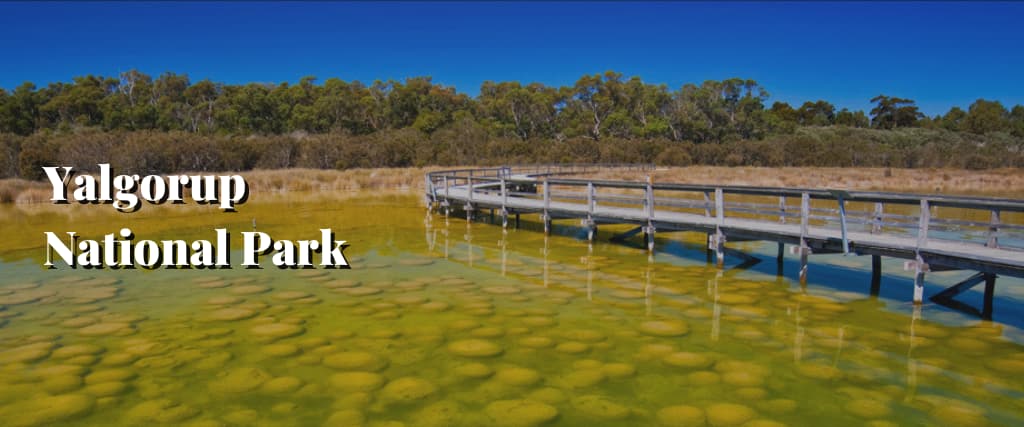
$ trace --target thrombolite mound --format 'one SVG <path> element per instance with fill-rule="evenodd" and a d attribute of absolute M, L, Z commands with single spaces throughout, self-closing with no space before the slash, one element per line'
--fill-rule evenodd
<path fill-rule="evenodd" d="M 313 295 L 307 292 L 301 291 L 281 291 L 270 296 L 274 299 L 281 301 L 289 301 L 296 300 L 313 296 Z"/>
<path fill-rule="evenodd" d="M 606 397 L 597 395 L 585 395 L 572 399 L 571 402 L 575 410 L 585 417 L 603 420 L 622 420 L 628 418 L 632 412 L 630 408 L 617 403 Z"/>
<path fill-rule="evenodd" d="M 848 412 L 863 418 L 870 419 L 883 418 L 889 415 L 891 411 L 887 403 L 873 399 L 852 399 L 844 405 L 844 409 Z"/>
<path fill-rule="evenodd" d="M 237 368 L 223 373 L 216 378 L 212 379 L 209 385 L 209 390 L 219 393 L 245 393 L 257 389 L 265 382 L 272 378 L 268 373 L 258 368 L 247 367 L 243 368 Z"/>
<path fill-rule="evenodd" d="M 551 421 L 558 417 L 559 413 L 555 407 L 544 403 L 528 400 L 499 400 L 486 405 L 484 412 L 495 426 L 504 427 L 529 427 L 541 425 Z"/>
<path fill-rule="evenodd" d="M 506 367 L 498 370 L 494 377 L 497 381 L 510 385 L 517 386 L 530 386 L 538 383 L 541 379 L 540 374 L 536 371 L 531 369 L 519 367 Z"/>
<path fill-rule="evenodd" d="M 260 388 L 260 391 L 271 394 L 282 394 L 291 393 L 299 389 L 304 383 L 302 380 L 296 377 L 285 376 L 273 378 L 263 383 Z"/>
<path fill-rule="evenodd" d="M 334 388 L 338 390 L 350 392 L 365 391 L 370 391 L 378 389 L 385 384 L 385 378 L 377 373 L 367 372 L 351 371 L 353 372 L 344 372 L 333 374 L 329 379 L 329 384 Z"/>
<path fill-rule="evenodd" d="M 757 412 L 751 408 L 744 405 L 731 403 L 718 403 L 707 406 L 706 413 L 707 421 L 713 427 L 726 427 L 737 426 L 753 419 L 757 416 Z"/>
<path fill-rule="evenodd" d="M 705 415 L 703 410 L 697 407 L 686 405 L 679 405 L 675 406 L 671 406 L 660 409 L 656 414 L 656 418 L 660 425 L 667 427 L 682 427 L 701 426 L 705 425 Z"/>
<path fill-rule="evenodd" d="M 93 337 L 100 336 L 121 336 L 131 334 L 135 332 L 134 328 L 130 323 L 116 322 L 107 322 L 103 323 L 98 323 L 83 327 L 78 330 L 79 334 L 83 336 Z"/>
<path fill-rule="evenodd" d="M 297 325 L 286 323 L 266 323 L 250 328 L 250 333 L 259 339 L 265 341 L 274 341 L 280 339 L 299 335 L 305 332 L 304 328 Z"/>
<path fill-rule="evenodd" d="M 38 343 L 27 344 L 0 352 L 0 363 L 5 363 L 32 362 L 43 359 L 49 356 L 56 344 L 49 342 L 36 342 Z"/>
<path fill-rule="evenodd" d="M 591 387 L 603 382 L 606 378 L 605 374 L 599 369 L 581 369 L 567 373 L 559 378 L 560 382 L 569 388 L 575 389 Z"/>
<path fill-rule="evenodd" d="M 265 293 L 270 291 L 272 288 L 268 286 L 260 285 L 245 285 L 243 286 L 236 286 L 230 289 L 230 293 L 234 295 L 252 295 Z"/>
<path fill-rule="evenodd" d="M 236 321 L 251 318 L 259 314 L 255 311 L 243 308 L 229 307 L 215 310 L 207 314 L 206 319 L 212 321 Z"/>
<path fill-rule="evenodd" d="M 502 347 L 493 342 L 479 339 L 468 339 L 451 342 L 447 347 L 448 351 L 459 356 L 468 357 L 491 357 L 501 354 L 503 351 Z"/>
<path fill-rule="evenodd" d="M 608 377 L 614 379 L 626 378 L 633 376 L 636 372 L 636 368 L 634 365 L 625 363 L 609 363 L 603 365 L 601 368 L 602 372 Z"/>
<path fill-rule="evenodd" d="M 712 358 L 708 355 L 703 353 L 685 352 L 677 352 L 666 355 L 662 360 L 665 364 L 676 367 L 698 369 L 710 367 L 713 362 Z"/>
<path fill-rule="evenodd" d="M 107 381 L 109 382 L 96 383 L 88 385 L 82 389 L 83 393 L 91 395 L 98 398 L 111 397 L 121 395 L 127 392 L 131 388 L 127 383 L 119 381 Z"/>
<path fill-rule="evenodd" d="M 639 331 L 644 334 L 649 335 L 663 337 L 672 337 L 685 335 L 689 332 L 689 328 L 686 322 L 675 320 L 658 320 L 656 321 L 650 321 L 639 324 Z"/>
<path fill-rule="evenodd" d="M 139 425 L 162 424 L 172 424 L 179 423 L 197 416 L 201 411 L 191 406 L 166 398 L 157 398 L 157 399 L 145 401 L 136 405 L 124 413 L 123 420 L 130 424 Z"/>
<path fill-rule="evenodd" d="M 443 400 L 428 405 L 415 412 L 412 418 L 415 422 L 415 424 L 424 427 L 445 427 L 465 424 L 462 422 L 465 417 L 465 411 L 458 402 L 447 400 Z"/>
<path fill-rule="evenodd" d="M 127 381 L 135 378 L 137 375 L 134 371 L 121 368 L 109 368 L 107 369 L 97 369 L 88 374 L 85 378 L 85 382 L 88 384 L 100 383 L 112 381 Z"/>
<path fill-rule="evenodd" d="M 325 366 L 341 370 L 364 371 L 378 371 L 388 366 L 388 360 L 372 353 L 359 351 L 350 351 L 346 352 L 341 352 L 324 356 L 322 362 Z"/>
<path fill-rule="evenodd" d="M 64 375 L 58 375 L 46 377 L 41 384 L 41 388 L 50 394 L 57 394 L 68 393 L 79 389 L 84 385 L 81 377 L 77 375 L 62 374 Z"/>
<path fill-rule="evenodd" d="M 262 346 L 260 349 L 261 353 L 273 357 L 286 357 L 298 354 L 301 350 L 297 345 L 285 343 L 276 343 Z"/>
<path fill-rule="evenodd" d="M 480 379 L 489 377 L 495 372 L 489 367 L 481 363 L 468 363 L 457 366 L 454 369 L 455 374 L 462 377 Z"/>
<path fill-rule="evenodd" d="M 95 405 L 95 399 L 87 395 L 81 394 L 62 394 L 53 396 L 39 396 L 26 400 L 12 403 L 0 409 L 0 418 L 6 426 L 15 427 L 25 427 L 45 425 L 68 421 L 89 413 Z"/>
<path fill-rule="evenodd" d="M 382 401 L 390 403 L 411 403 L 423 399 L 436 393 L 438 389 L 432 382 L 416 377 L 403 377 L 388 382 L 380 392 L 379 397 Z"/>
<path fill-rule="evenodd" d="M 558 344 L 555 348 L 555 350 L 562 353 L 571 354 L 579 354 L 584 353 L 590 350 L 591 346 L 586 343 L 575 341 L 568 341 Z"/>

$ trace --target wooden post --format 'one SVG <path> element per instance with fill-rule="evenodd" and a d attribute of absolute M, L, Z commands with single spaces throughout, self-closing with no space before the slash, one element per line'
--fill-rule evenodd
<path fill-rule="evenodd" d="M 720 188 L 715 188 L 715 207 L 716 223 L 715 246 L 717 265 L 720 268 L 724 266 L 724 250 L 725 236 L 722 230 L 722 226 L 724 225 L 724 199 L 723 190 Z"/>
<path fill-rule="evenodd" d="M 986 320 L 992 320 L 994 290 L 997 275 L 986 272 L 985 279 L 985 284 L 983 305 L 982 318 Z"/>
<path fill-rule="evenodd" d="M 873 296 L 878 296 L 880 292 L 881 270 L 881 255 L 872 255 L 872 262 L 871 283 L 870 294 Z"/>
<path fill-rule="evenodd" d="M 873 219 L 871 223 L 871 233 L 879 233 L 882 231 L 883 215 L 883 203 L 878 202 L 874 204 L 874 208 Z"/>
<path fill-rule="evenodd" d="M 587 185 L 588 209 L 591 216 L 593 215 L 596 207 L 596 190 L 594 185 L 589 181 Z"/>
<path fill-rule="evenodd" d="M 918 248 L 923 248 L 927 246 L 928 238 L 928 230 L 930 222 L 930 207 L 927 199 L 922 199 L 920 202 L 920 210 L 919 225 L 917 239 L 917 244 Z"/>
<path fill-rule="evenodd" d="M 433 203 L 436 199 L 434 188 L 431 178 L 429 174 L 424 174 L 425 182 L 425 187 L 426 193 L 425 200 L 427 207 L 429 213 L 432 209 Z"/>
<path fill-rule="evenodd" d="M 988 240 L 986 244 L 987 247 L 998 248 L 998 238 L 1000 223 L 1000 211 L 997 209 L 993 209 L 991 212 L 991 217 L 990 226 L 988 232 Z"/>
<path fill-rule="evenodd" d="M 550 204 L 550 186 L 546 178 L 545 178 L 543 182 L 543 201 L 544 205 L 543 210 L 542 220 L 544 224 L 544 232 L 546 235 L 550 233 L 551 223 L 549 212 Z"/>
<path fill-rule="evenodd" d="M 586 225 L 588 233 L 588 241 L 592 242 L 594 240 L 596 233 L 596 225 L 593 218 L 595 210 L 595 188 L 592 182 L 588 182 L 587 187 L 587 198 L 588 214 L 585 226 Z"/>
<path fill-rule="evenodd" d="M 716 221 L 719 226 L 724 225 L 724 201 L 723 190 L 720 188 L 715 188 L 715 207 Z"/>
<path fill-rule="evenodd" d="M 837 195 L 837 201 L 839 209 L 841 232 L 841 236 L 844 256 L 849 254 L 849 243 L 847 233 L 847 225 L 846 216 L 845 201 L 843 196 L 841 193 Z"/>
<path fill-rule="evenodd" d="M 500 190 L 502 201 L 501 208 L 502 228 L 506 230 L 508 223 L 507 197 L 507 189 L 505 177 L 500 180 Z"/>
<path fill-rule="evenodd" d="M 914 263 L 915 265 L 915 273 L 914 286 L 913 301 L 915 305 L 920 305 L 923 301 L 924 283 L 925 273 L 927 270 L 927 266 L 920 255 L 918 254 Z"/>
<path fill-rule="evenodd" d="M 799 277 L 801 284 L 805 284 L 807 279 L 808 265 L 808 258 L 809 248 L 807 244 L 809 215 L 810 213 L 810 198 L 808 193 L 802 193 L 801 198 L 801 231 L 800 246 L 799 250 L 801 267 Z"/>
<path fill-rule="evenodd" d="M 786 196 L 779 196 L 779 208 L 780 212 L 779 221 L 780 224 L 786 224 Z"/>
<path fill-rule="evenodd" d="M 783 276 L 784 254 L 784 250 L 785 244 L 782 242 L 777 242 L 777 255 L 776 259 L 777 267 L 777 276 Z"/>
<path fill-rule="evenodd" d="M 472 171 L 467 179 L 468 200 L 471 202 L 473 201 L 473 195 L 474 189 L 473 184 Z"/>
<path fill-rule="evenodd" d="M 655 230 L 653 223 L 655 215 L 654 210 L 655 210 L 652 180 L 651 176 L 647 176 L 646 197 L 646 202 L 648 221 L 646 231 L 648 252 L 653 253 L 654 246 Z"/>

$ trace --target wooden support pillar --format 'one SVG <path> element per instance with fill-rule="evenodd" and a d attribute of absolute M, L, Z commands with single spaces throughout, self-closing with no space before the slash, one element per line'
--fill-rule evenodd
<path fill-rule="evenodd" d="M 878 296 L 880 292 L 881 272 L 881 255 L 872 255 L 872 260 L 871 283 L 870 294 L 873 296 Z"/>
<path fill-rule="evenodd" d="M 809 233 L 810 198 L 808 193 L 802 193 L 801 198 L 801 221 L 800 225 L 801 234 L 799 250 L 801 268 L 799 275 L 799 280 L 801 284 L 806 284 L 808 269 L 808 256 L 810 249 L 806 241 Z"/>
<path fill-rule="evenodd" d="M 648 175 L 647 179 L 646 192 L 646 199 L 647 217 L 648 219 L 646 228 L 644 230 L 648 252 L 649 254 L 653 254 L 654 248 L 655 228 L 653 224 L 655 215 L 655 200 L 653 190 L 652 178 Z"/>
<path fill-rule="evenodd" d="M 706 251 L 706 260 L 707 264 L 711 264 L 713 259 L 713 251 L 712 249 L 714 244 L 713 241 L 713 233 L 706 233 L 706 244 L 707 242 Z"/>
<path fill-rule="evenodd" d="M 874 204 L 874 210 L 870 231 L 872 233 L 879 233 L 882 231 L 883 217 L 883 204 L 879 202 Z"/>
<path fill-rule="evenodd" d="M 841 235 L 843 252 L 844 255 L 850 255 L 849 247 L 849 243 L 847 231 L 847 225 L 845 201 L 845 192 L 834 192 L 837 196 L 838 209 L 840 218 Z"/>
<path fill-rule="evenodd" d="M 985 275 L 985 284 L 983 305 L 982 318 L 986 320 L 991 320 L 993 312 L 993 305 L 994 291 L 997 275 L 989 273 Z"/>
<path fill-rule="evenodd" d="M 648 222 L 648 225 L 644 229 L 645 240 L 647 245 L 648 252 L 653 254 L 655 242 L 655 228 L 651 222 Z"/>
<path fill-rule="evenodd" d="M 998 239 L 1000 224 L 1000 211 L 996 209 L 991 210 L 991 215 L 990 226 L 988 232 L 988 239 L 986 245 L 988 247 L 994 248 L 998 248 Z"/>
<path fill-rule="evenodd" d="M 543 185 L 543 212 L 541 218 L 544 225 L 544 231 L 545 235 L 550 234 L 551 224 L 551 219 L 549 214 L 550 200 L 550 186 L 545 178 Z"/>
<path fill-rule="evenodd" d="M 779 212 L 780 210 L 779 223 L 782 224 L 786 223 L 786 196 L 779 196 Z"/>
<path fill-rule="evenodd" d="M 520 225 L 520 215 L 521 214 L 517 213 L 515 215 L 515 228 L 518 229 L 519 229 Z"/>
<path fill-rule="evenodd" d="M 784 256 L 785 244 L 782 242 L 777 242 L 777 251 L 776 258 L 777 266 L 779 267 L 779 271 L 781 272 L 781 268 L 784 261 Z"/>
<path fill-rule="evenodd" d="M 924 285 L 925 273 L 927 272 L 928 268 L 927 264 L 925 263 L 920 255 L 917 255 L 916 261 L 913 262 L 915 271 L 913 301 L 915 305 L 919 305 L 923 303 Z"/>
<path fill-rule="evenodd" d="M 808 268 L 808 258 L 809 248 L 800 248 L 800 262 L 801 266 L 799 274 L 799 280 L 801 284 L 806 284 L 807 280 Z"/>
<path fill-rule="evenodd" d="M 784 254 L 785 244 L 782 242 L 777 242 L 777 253 L 776 260 L 777 272 L 777 276 L 781 277 L 784 273 Z"/>
<path fill-rule="evenodd" d="M 597 227 L 593 218 L 596 206 L 596 191 L 593 183 L 587 183 L 587 204 L 588 212 L 586 220 L 584 222 L 585 227 L 587 228 L 588 236 L 587 235 L 588 242 L 593 242 L 597 231 Z"/>
<path fill-rule="evenodd" d="M 928 199 L 922 199 L 920 202 L 920 208 L 919 225 L 917 239 L 917 248 L 923 248 L 927 247 L 930 221 L 930 207 Z"/>
<path fill-rule="evenodd" d="M 724 267 L 724 244 L 726 239 L 722 229 L 724 225 L 724 199 L 723 190 L 720 188 L 715 188 L 715 209 L 716 221 L 715 246 L 717 267 L 721 268 Z"/>

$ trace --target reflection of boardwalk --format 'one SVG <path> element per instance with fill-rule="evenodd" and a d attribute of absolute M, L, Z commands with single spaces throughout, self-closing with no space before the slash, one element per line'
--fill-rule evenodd
<path fill-rule="evenodd" d="M 972 270 L 980 273 L 932 297 L 934 301 L 950 305 L 959 305 L 952 297 L 978 284 L 985 283 L 985 306 L 978 314 L 991 316 L 991 300 L 997 275 L 1024 277 L 1024 253 L 1007 233 L 1024 231 L 1024 224 L 1015 223 L 1024 211 L 1024 201 L 1003 199 L 804 189 L 685 185 L 638 182 L 551 178 L 555 175 L 586 172 L 594 166 L 545 166 L 526 170 L 499 168 L 436 172 L 427 175 L 427 201 L 449 213 L 451 208 L 462 208 L 470 219 L 473 212 L 489 209 L 500 214 L 505 225 L 509 215 L 539 213 L 547 231 L 553 219 L 580 219 L 593 239 L 598 224 L 634 224 L 640 227 L 617 237 L 624 238 L 643 232 L 648 248 L 653 251 L 655 231 L 694 231 L 706 233 L 710 249 L 722 264 L 726 241 L 764 240 L 778 242 L 780 261 L 785 243 L 801 256 L 801 280 L 805 279 L 809 253 L 839 253 L 873 256 L 873 290 L 880 280 L 880 256 L 908 259 L 905 267 L 916 270 L 914 302 L 922 302 L 924 273 L 933 270 Z M 984 214 L 990 221 L 939 218 L 931 212 L 940 207 Z M 777 199 L 777 203 L 725 202 L 725 195 Z M 871 212 L 846 212 L 851 203 L 874 204 Z M 914 207 L 917 215 L 896 214 Z M 967 235 L 981 235 L 983 242 L 972 241 Z M 786 199 L 800 202 L 790 207 Z M 863 231 L 849 229 L 857 223 Z M 835 207 L 821 208 L 822 201 Z"/>

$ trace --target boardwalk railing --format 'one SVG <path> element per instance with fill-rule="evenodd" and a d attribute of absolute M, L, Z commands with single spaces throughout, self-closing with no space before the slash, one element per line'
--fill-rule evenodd
<path fill-rule="evenodd" d="M 539 213 L 547 231 L 553 218 L 580 218 L 593 239 L 598 223 L 635 223 L 646 236 L 649 250 L 654 250 L 654 230 L 707 232 L 709 246 L 722 262 L 725 241 L 768 240 L 778 242 L 780 260 L 784 243 L 794 245 L 793 252 L 801 255 L 801 278 L 806 277 L 807 254 L 816 253 L 873 254 L 873 266 L 877 266 L 880 255 L 907 259 L 906 268 L 917 271 L 915 302 L 922 299 L 924 272 L 947 269 L 968 269 L 983 272 L 986 282 L 997 274 L 1024 277 L 1024 200 L 824 189 L 680 184 L 556 177 L 560 175 L 593 173 L 614 166 L 622 168 L 649 169 L 648 165 L 544 165 L 436 172 L 427 174 L 427 201 L 439 203 L 446 211 L 452 206 L 464 208 L 468 219 L 478 209 L 498 209 L 506 226 L 508 214 Z"/>

